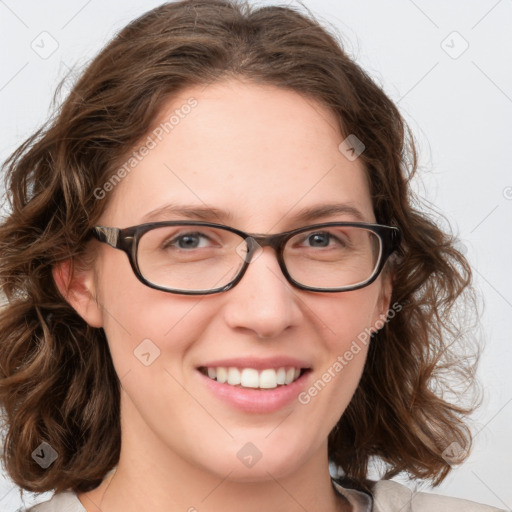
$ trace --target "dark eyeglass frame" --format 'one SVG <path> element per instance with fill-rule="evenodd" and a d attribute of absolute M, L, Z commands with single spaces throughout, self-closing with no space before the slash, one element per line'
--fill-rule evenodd
<path fill-rule="evenodd" d="M 197 221 L 166 221 L 149 223 L 128 227 L 123 229 L 103 226 L 92 227 L 91 234 L 99 241 L 126 253 L 133 271 L 140 282 L 151 288 L 166 292 L 187 295 L 207 295 L 227 291 L 234 287 L 241 280 L 258 248 L 269 246 L 275 250 L 278 262 L 282 272 L 288 282 L 299 289 L 316 292 L 326 292 L 330 293 L 356 290 L 368 286 L 377 279 L 390 255 L 399 247 L 401 240 L 400 230 L 396 227 L 377 224 L 357 222 L 331 222 L 314 224 L 281 233 L 269 235 L 249 233 L 221 224 Z M 189 225 L 209 227 L 222 229 L 236 234 L 245 240 L 248 246 L 248 252 L 240 269 L 234 279 L 221 287 L 210 290 L 178 290 L 157 285 L 146 280 L 139 269 L 137 255 L 139 240 L 147 232 L 156 228 L 176 225 Z M 373 231 L 380 239 L 382 243 L 379 263 L 371 277 L 364 282 L 338 288 L 317 288 L 304 285 L 294 280 L 287 271 L 283 256 L 283 249 L 288 240 L 301 232 L 323 228 L 332 226 L 358 227 Z"/>

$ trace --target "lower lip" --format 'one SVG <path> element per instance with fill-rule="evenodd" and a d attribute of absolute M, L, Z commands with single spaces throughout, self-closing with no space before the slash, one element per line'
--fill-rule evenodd
<path fill-rule="evenodd" d="M 219 398 L 223 401 L 245 412 L 258 413 L 270 413 L 278 410 L 292 403 L 306 386 L 306 380 L 311 371 L 306 371 L 296 380 L 290 384 L 271 389 L 256 389 L 237 387 L 227 384 L 218 382 L 197 371 L 203 379 L 207 387 Z"/>

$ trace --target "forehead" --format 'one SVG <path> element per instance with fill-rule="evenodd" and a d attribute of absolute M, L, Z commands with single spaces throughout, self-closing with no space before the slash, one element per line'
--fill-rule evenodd
<path fill-rule="evenodd" d="M 294 218 L 299 212 L 326 204 L 345 204 L 360 211 L 362 219 L 348 216 L 351 220 L 374 221 L 366 174 L 361 159 L 349 160 L 338 148 L 343 139 L 335 114 L 320 104 L 296 92 L 272 86 L 231 80 L 210 85 L 189 87 L 164 105 L 149 132 L 126 158 L 122 176 L 108 196 L 109 204 L 102 219 L 103 223 L 119 227 L 133 226 L 158 214 L 160 220 L 179 218 L 176 208 L 165 208 L 166 205 L 184 205 L 217 210 L 230 225 L 254 232 L 294 228 Z"/>

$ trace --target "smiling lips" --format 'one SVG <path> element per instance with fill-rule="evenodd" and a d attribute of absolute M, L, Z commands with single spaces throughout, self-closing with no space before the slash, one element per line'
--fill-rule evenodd
<path fill-rule="evenodd" d="M 250 367 L 244 368 L 220 366 L 214 367 L 201 367 L 200 371 L 211 379 L 221 383 L 244 388 L 248 388 L 273 389 L 279 386 L 285 386 L 290 384 L 299 378 L 303 370 L 298 367 L 280 367 L 276 369 L 270 368 L 259 370 Z"/>
<path fill-rule="evenodd" d="M 215 397 L 242 412 L 254 414 L 270 414 L 295 403 L 298 395 L 310 381 L 309 375 L 314 371 L 311 363 L 306 359 L 301 359 L 285 355 L 277 356 L 269 358 L 258 358 L 253 356 L 211 360 L 196 367 L 201 378 L 206 387 Z"/>

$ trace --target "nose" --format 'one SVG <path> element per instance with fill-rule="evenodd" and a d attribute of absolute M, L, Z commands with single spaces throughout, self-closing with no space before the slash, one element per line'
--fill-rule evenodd
<path fill-rule="evenodd" d="M 241 280 L 235 287 L 225 293 L 227 302 L 224 312 L 226 323 L 233 329 L 251 332 L 261 338 L 275 338 L 287 329 L 298 325 L 303 317 L 298 292 L 288 283 L 279 266 L 275 252 L 271 247 L 264 247 L 252 260 Z"/>

